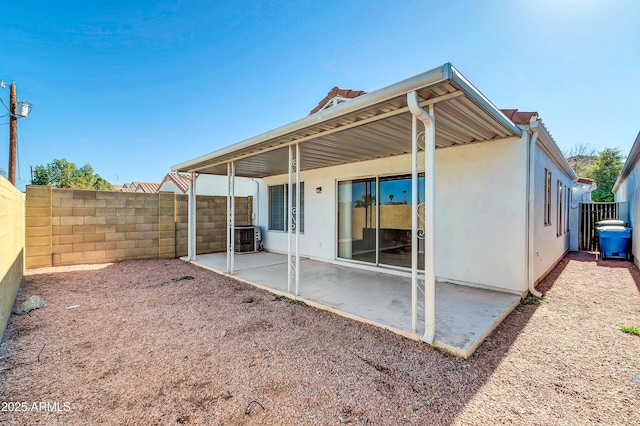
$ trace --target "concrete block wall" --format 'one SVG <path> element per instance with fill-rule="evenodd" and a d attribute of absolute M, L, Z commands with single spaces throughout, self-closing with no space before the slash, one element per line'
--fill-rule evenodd
<path fill-rule="evenodd" d="M 28 186 L 26 193 L 26 211 L 25 215 L 26 225 L 25 256 L 26 268 L 30 268 L 51 266 L 52 248 L 52 188 L 49 186 Z"/>
<path fill-rule="evenodd" d="M 13 305 L 23 278 L 24 268 L 25 224 L 25 203 L 24 194 L 19 191 L 4 178 L 0 175 L 0 341 L 1 341 L 10 316 Z"/>
<path fill-rule="evenodd" d="M 197 196 L 196 211 L 196 253 L 200 254 L 226 251 L 226 196 Z M 188 195 L 178 194 L 176 198 L 176 219 L 175 223 L 176 237 L 176 257 L 186 256 L 188 252 Z M 235 226 L 244 226 L 252 224 L 253 202 L 251 197 L 235 197 Z"/>
<path fill-rule="evenodd" d="M 31 268 L 36 267 L 115 262 L 134 259 L 171 258 L 187 254 L 187 196 L 170 193 L 137 193 L 62 189 L 46 186 L 28 186 L 26 193 L 27 213 L 26 267 Z M 226 197 L 197 196 L 197 250 L 199 254 L 224 250 L 226 242 Z M 251 223 L 252 207 L 251 197 L 237 197 L 236 202 L 236 224 L 246 225 Z"/>
<path fill-rule="evenodd" d="M 159 208 L 158 215 L 158 239 L 158 257 L 163 258 L 176 258 L 176 243 L 175 194 L 167 192 L 160 192 L 158 195 L 158 204 Z"/>

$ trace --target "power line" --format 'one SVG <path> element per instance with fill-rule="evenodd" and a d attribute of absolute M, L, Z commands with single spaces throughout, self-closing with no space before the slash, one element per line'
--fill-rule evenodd
<path fill-rule="evenodd" d="M 1 97 L 0 100 L 0 101 L 7 110 L 9 113 L 10 116 L 11 114 L 10 108 L 6 105 L 2 99 Z"/>

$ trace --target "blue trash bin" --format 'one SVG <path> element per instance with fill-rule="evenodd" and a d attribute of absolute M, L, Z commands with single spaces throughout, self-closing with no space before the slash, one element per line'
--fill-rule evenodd
<path fill-rule="evenodd" d="M 629 244 L 631 236 L 631 228 L 627 228 L 622 226 L 603 226 L 598 228 L 598 232 L 600 252 L 601 259 L 615 258 L 628 259 Z"/>

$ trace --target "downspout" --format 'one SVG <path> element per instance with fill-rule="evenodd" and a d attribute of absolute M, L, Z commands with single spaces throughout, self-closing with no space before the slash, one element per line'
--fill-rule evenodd
<path fill-rule="evenodd" d="M 414 117 L 422 122 L 425 128 L 424 152 L 425 176 L 425 200 L 424 219 L 425 237 L 424 276 L 425 307 L 425 331 L 422 340 L 432 346 L 435 335 L 435 210 L 435 108 L 433 104 L 429 105 L 429 114 L 420 107 L 417 94 L 414 90 L 407 94 L 407 102 L 409 110 Z M 412 247 L 412 250 L 417 250 L 417 247 Z"/>
<path fill-rule="evenodd" d="M 528 228 L 527 243 L 527 282 L 529 292 L 538 297 L 542 297 L 542 293 L 535 289 L 534 264 L 534 252 L 535 248 L 534 239 L 535 201 L 535 152 L 536 144 L 539 132 L 535 131 L 529 136 L 529 148 L 527 170 L 528 168 L 528 185 L 527 189 L 528 195 L 528 207 L 527 222 Z"/>
<path fill-rule="evenodd" d="M 258 180 L 254 178 L 250 178 L 251 181 L 256 184 L 256 194 L 255 199 L 256 209 L 254 219 L 254 226 L 258 226 L 259 224 L 259 217 L 260 191 L 260 184 Z"/>

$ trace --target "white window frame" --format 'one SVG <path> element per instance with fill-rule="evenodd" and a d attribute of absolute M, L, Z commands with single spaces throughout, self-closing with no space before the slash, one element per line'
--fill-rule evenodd
<path fill-rule="evenodd" d="M 557 197 L 556 209 L 557 217 L 557 237 L 564 235 L 564 226 L 563 221 L 564 209 L 564 205 L 563 201 L 564 199 L 564 194 L 563 192 L 564 186 L 561 180 L 559 178 L 556 185 Z"/>
<path fill-rule="evenodd" d="M 282 184 L 268 185 L 267 193 L 268 203 L 268 230 L 274 232 L 287 232 L 288 220 L 288 184 Z M 282 187 L 284 193 L 282 197 L 282 210 L 283 208 L 282 226 L 275 227 L 272 219 L 274 203 L 272 201 L 272 189 L 277 187 Z M 305 198 L 304 193 L 304 182 L 300 182 L 301 188 L 301 195 L 300 206 L 301 214 L 298 216 L 301 218 L 299 223 L 300 229 L 300 233 L 304 234 L 304 202 Z M 293 185 L 293 193 L 295 197 L 295 182 Z M 295 206 L 295 198 L 293 205 Z"/>
<path fill-rule="evenodd" d="M 544 191 L 544 226 L 551 226 L 552 224 L 551 218 L 552 190 L 552 174 L 549 169 L 545 168 Z"/>
<path fill-rule="evenodd" d="M 572 192 L 571 188 L 567 186 L 566 189 L 566 222 L 565 220 L 566 225 L 565 230 L 566 232 L 570 232 L 570 214 L 571 210 L 570 209 L 572 198 Z"/>

